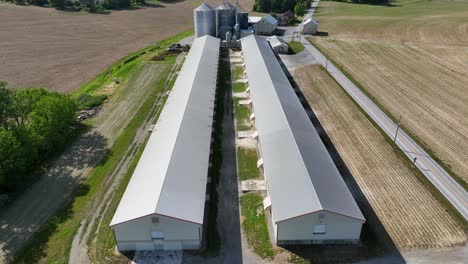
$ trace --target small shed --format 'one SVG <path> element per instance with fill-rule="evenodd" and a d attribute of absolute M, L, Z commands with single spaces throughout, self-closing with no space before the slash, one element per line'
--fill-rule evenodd
<path fill-rule="evenodd" d="M 310 18 L 303 22 L 302 27 L 302 33 L 305 34 L 316 34 L 318 29 L 318 22 L 315 20 L 311 18 Z"/>
<path fill-rule="evenodd" d="M 263 17 L 256 23 L 253 26 L 254 29 L 256 34 L 261 35 L 272 35 L 273 33 L 276 29 L 278 25 L 278 20 L 273 17 L 274 16 L 268 15 L 264 17 Z"/>
<path fill-rule="evenodd" d="M 273 36 L 268 38 L 270 45 L 274 51 L 278 54 L 287 54 L 289 49 L 289 47 L 285 41 L 281 38 L 277 36 Z"/>

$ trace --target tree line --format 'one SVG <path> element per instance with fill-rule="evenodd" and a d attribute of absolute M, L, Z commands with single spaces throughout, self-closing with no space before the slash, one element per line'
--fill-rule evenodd
<path fill-rule="evenodd" d="M 311 0 L 255 0 L 253 8 L 253 11 L 269 13 L 283 13 L 290 10 L 294 12 L 297 16 L 301 16 L 305 14 L 306 10 L 310 8 L 311 4 Z M 364 4 L 375 4 L 379 5 L 391 3 L 391 0 L 332 0 L 330 1 L 345 2 L 357 3 Z"/>
<path fill-rule="evenodd" d="M 101 11 L 107 9 L 116 9 L 127 8 L 132 6 L 141 5 L 145 4 L 145 0 L 4 0 L 4 1 L 22 5 L 30 5 L 43 6 L 47 5 L 61 9 L 82 10 L 92 12 L 96 12 Z"/>
<path fill-rule="evenodd" d="M 283 13 L 287 11 L 294 11 L 295 14 L 300 16 L 304 14 L 306 10 L 310 8 L 311 4 L 311 0 L 255 0 L 253 8 L 253 11 L 269 13 Z"/>
<path fill-rule="evenodd" d="M 39 175 L 38 170 L 41 164 L 59 151 L 63 149 L 79 126 L 75 116 L 76 108 L 75 100 L 69 96 L 55 92 L 47 91 L 41 88 L 33 88 L 13 90 L 7 89 L 7 83 L 0 80 L 0 193 L 10 193 L 19 191 L 32 182 Z"/>

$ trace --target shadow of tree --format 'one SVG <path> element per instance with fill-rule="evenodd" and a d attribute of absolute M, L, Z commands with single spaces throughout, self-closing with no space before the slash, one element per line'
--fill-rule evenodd
<path fill-rule="evenodd" d="M 85 176 L 90 170 L 103 162 L 108 156 L 107 139 L 95 131 L 88 131 L 77 138 L 56 160 L 52 161 L 48 170 L 42 177 L 27 189 L 14 201 L 0 212 L 0 246 L 6 259 L 11 260 L 16 256 L 20 257 L 13 263 L 35 263 L 42 256 L 47 241 L 61 223 L 73 215 L 72 206 L 77 197 L 85 196 L 89 191 L 90 186 L 84 183 Z"/>

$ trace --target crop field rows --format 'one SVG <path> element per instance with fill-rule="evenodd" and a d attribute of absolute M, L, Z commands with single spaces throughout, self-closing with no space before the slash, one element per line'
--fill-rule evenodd
<path fill-rule="evenodd" d="M 429 1 L 407 0 L 396 0 L 391 2 L 391 7 L 379 5 L 361 5 L 324 1 L 320 3 L 316 16 L 320 21 L 320 32 L 327 32 L 328 37 L 313 37 L 312 42 L 331 58 L 360 84 L 366 93 L 397 120 L 401 115 L 403 128 L 463 185 L 466 189 L 468 185 L 468 113 L 468 91 L 466 87 L 468 76 L 466 72 L 468 65 L 468 1 L 434 0 Z"/>
<path fill-rule="evenodd" d="M 402 124 L 441 160 L 466 182 L 468 182 L 468 118 L 468 94 L 466 87 L 468 80 L 466 73 L 468 66 L 468 47 L 441 47 L 410 45 L 348 39 L 315 39 L 314 41 L 330 56 L 349 73 L 388 111 L 395 117 L 402 116 Z"/>
<path fill-rule="evenodd" d="M 415 171 L 409 167 L 395 151 L 378 129 L 372 124 L 347 95 L 323 70 L 316 66 L 306 66 L 295 71 L 293 75 L 311 107 L 334 146 L 352 175 L 344 179 L 349 183 L 355 181 L 357 186 L 353 184 L 352 192 L 356 195 L 363 194 L 357 198 L 361 207 L 365 204 L 363 201 L 367 200 L 371 208 L 362 208 L 364 212 L 374 211 L 378 219 L 396 246 L 402 250 L 451 246 L 466 243 L 467 237 L 464 228 L 451 216 L 418 179 Z"/>

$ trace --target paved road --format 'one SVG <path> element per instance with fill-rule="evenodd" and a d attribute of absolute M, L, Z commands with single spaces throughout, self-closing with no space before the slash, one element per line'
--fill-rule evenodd
<path fill-rule="evenodd" d="M 468 220 L 468 193 L 427 153 L 407 134 L 400 129 L 395 143 L 436 188 L 441 192 L 466 220 Z M 334 65 L 326 59 L 324 55 L 307 41 L 302 35 L 301 41 L 309 53 L 322 65 L 327 68 L 327 70 L 335 79 L 372 119 L 376 124 L 380 126 L 383 131 L 393 140 L 397 129 L 397 124 L 391 119 L 370 99 Z M 309 11 L 307 16 L 311 18 L 319 1 L 312 2 L 312 7 Z"/>

